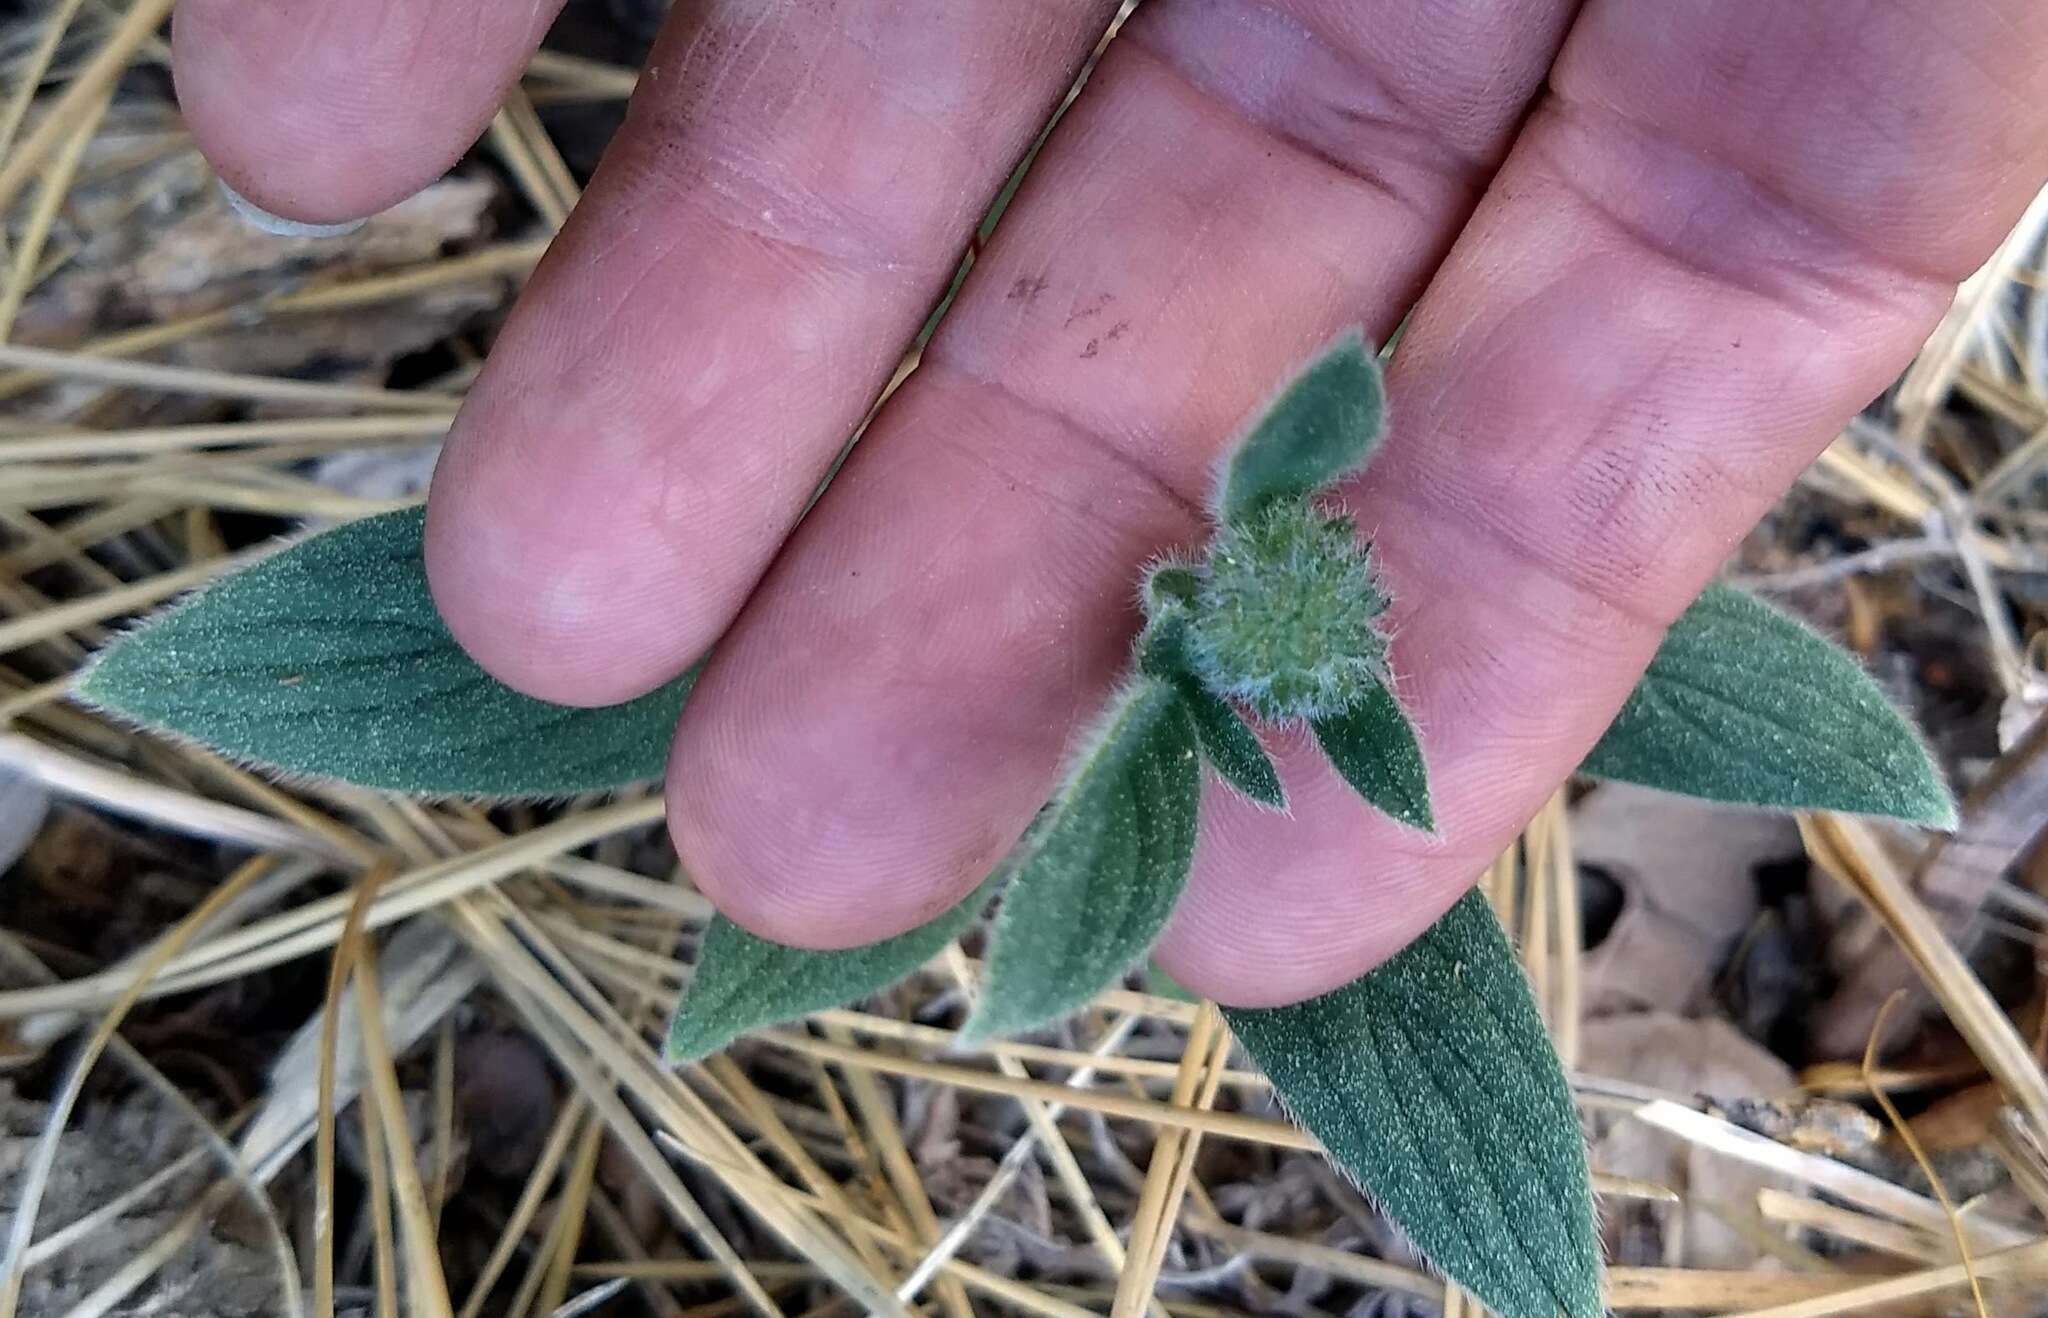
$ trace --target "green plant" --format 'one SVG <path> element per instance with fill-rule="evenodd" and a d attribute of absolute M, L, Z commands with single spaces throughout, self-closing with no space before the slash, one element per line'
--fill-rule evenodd
<path fill-rule="evenodd" d="M 1233 445 L 1218 477 L 1214 535 L 1197 559 L 1156 564 L 1145 576 L 1131 672 L 1078 752 L 1062 787 L 997 876 L 927 925 L 868 947 L 825 953 L 782 947 L 714 918 L 668 1045 L 678 1062 L 704 1056 L 745 1031 L 869 995 L 916 969 L 974 924 L 999 891 L 984 994 L 963 1032 L 970 1038 L 1031 1028 L 1072 1011 L 1140 964 L 1178 899 L 1192 859 L 1203 765 L 1254 803 L 1284 809 L 1283 785 L 1257 733 L 1258 722 L 1306 723 L 1336 770 L 1371 805 L 1408 828 L 1434 830 L 1424 752 L 1395 694 L 1381 619 L 1389 602 L 1354 524 L 1318 494 L 1369 463 L 1385 428 L 1380 362 L 1353 333 L 1311 362 Z M 548 797 L 656 777 L 690 678 L 611 710 L 559 709 L 503 689 L 462 654 L 433 612 L 421 561 L 418 512 L 368 519 L 295 544 L 136 629 L 99 659 L 77 688 L 84 701 L 280 772 L 411 793 Z M 1587 1168 L 1572 1099 L 1512 951 L 1484 900 L 1470 892 L 1412 946 L 1360 980 L 1298 1006 L 1224 1013 L 1294 1116 L 1443 1270 L 1507 1318 L 1600 1311 L 1599 1267 Z M 1953 803 L 1918 737 L 1850 657 L 1790 617 L 1736 590 L 1714 586 L 1680 618 L 1583 772 L 1719 800 L 1786 809 L 1823 808 L 1950 824 Z"/>

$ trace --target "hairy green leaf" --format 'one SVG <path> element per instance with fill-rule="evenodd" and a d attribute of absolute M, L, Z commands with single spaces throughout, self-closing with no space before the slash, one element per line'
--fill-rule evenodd
<path fill-rule="evenodd" d="M 1584 1145 L 1573 1101 L 1521 970 L 1482 895 L 1471 891 L 1415 943 L 1369 975 L 1321 997 L 1285 1009 L 1224 1011 L 1231 1027 L 1293 1115 L 1437 1267 L 1505 1318 L 1592 1318 L 1601 1313 L 1600 1262 Z"/>
<path fill-rule="evenodd" d="M 364 519 L 292 545 L 171 608 L 115 642 L 82 677 L 77 690 L 84 700 L 152 729 L 189 738 L 272 772 L 342 780 L 363 786 L 418 794 L 533 797 L 581 793 L 659 777 L 691 676 L 624 705 L 593 709 L 561 707 L 520 695 L 490 677 L 461 650 L 442 623 L 428 592 L 422 556 L 423 512 L 415 509 Z"/>
<path fill-rule="evenodd" d="M 1156 620 L 1171 611 L 1192 606 L 1198 597 L 1201 577 L 1194 568 L 1184 564 L 1165 562 L 1154 566 L 1147 574 L 1142 589 L 1142 600 L 1147 619 Z"/>
<path fill-rule="evenodd" d="M 1183 679 L 1180 688 L 1204 758 L 1225 782 L 1252 802 L 1277 810 L 1286 808 L 1285 795 L 1277 771 L 1252 730 L 1232 707 L 1191 681 Z"/>
<path fill-rule="evenodd" d="M 1619 715 L 1582 765 L 1581 772 L 1712 800 L 1760 806 L 1883 815 L 1944 827 L 1955 825 L 1954 801 L 1918 733 L 1849 654 L 1784 612 L 1735 588 L 1711 585 L 1673 626 Z"/>
<path fill-rule="evenodd" d="M 1227 461 L 1217 495 L 1219 519 L 1227 525 L 1239 525 L 1277 500 L 1302 498 L 1364 468 L 1385 432 L 1384 382 L 1380 362 L 1355 329 L 1344 334 L 1296 377 L 1242 437 Z"/>
<path fill-rule="evenodd" d="M 1225 782 L 1254 802 L 1279 810 L 1285 807 L 1284 792 L 1276 770 L 1251 728 L 1227 702 L 1210 693 L 1195 671 L 1188 650 L 1190 622 L 1184 610 L 1174 609 L 1158 614 L 1139 642 L 1140 671 L 1173 683 L 1179 691 L 1196 732 L 1203 757 Z"/>
<path fill-rule="evenodd" d="M 1311 725 L 1323 749 L 1342 776 L 1369 803 L 1398 822 L 1430 833 L 1435 831 L 1426 764 L 1413 727 L 1392 692 L 1382 684 L 1358 707 L 1334 717 L 1312 720 Z"/>
<path fill-rule="evenodd" d="M 994 925 L 986 985 L 979 1006 L 962 1033 L 970 1041 L 1031 1028 L 1079 1009 L 1144 956 L 1163 926 L 1188 877 L 1200 791 L 1196 735 L 1178 688 L 1170 682 L 1141 676 L 1113 705 L 1106 725 L 1067 785 L 1022 845 Z"/>
<path fill-rule="evenodd" d="M 984 907 L 992 885 L 984 882 L 971 896 L 936 918 L 901 935 L 862 947 L 833 951 L 790 948 L 755 936 L 722 916 L 714 916 L 700 946 L 694 976 L 677 1006 L 664 1053 L 672 1065 L 694 1061 L 721 1049 L 746 1032 L 868 998 L 917 970 L 968 929 Z"/>

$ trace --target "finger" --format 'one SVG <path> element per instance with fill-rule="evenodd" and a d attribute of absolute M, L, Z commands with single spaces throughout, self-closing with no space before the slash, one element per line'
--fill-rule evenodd
<path fill-rule="evenodd" d="M 183 118 L 220 177 L 239 194 L 274 214 L 306 223 L 334 223 L 367 216 L 404 199 L 444 173 L 477 139 L 542 38 L 563 0 L 179 0 L 172 33 L 175 81 Z"/>
<path fill-rule="evenodd" d="M 685 715 L 670 773 L 671 830 L 695 880 L 736 920 L 784 942 L 845 946 L 899 931 L 954 900 L 1001 859 L 1053 785 L 1063 753 L 1100 705 L 1128 652 L 1137 569 L 1154 553 L 1197 540 L 1213 454 L 1249 405 L 1338 325 L 1362 319 L 1383 335 L 1411 301 L 1484 183 L 1549 62 L 1564 6 L 1414 7 L 1406 17 L 1339 7 L 1288 9 L 1211 1 L 1141 10 L 1056 135 L 916 374 L 869 434 L 713 658 Z"/>
<path fill-rule="evenodd" d="M 726 627 L 945 287 L 972 228 L 1106 20 L 1106 0 L 1024 5 L 928 5 L 896 0 L 848 0 L 821 17 L 806 6 L 729 0 L 677 8 L 622 130 L 579 208 L 507 324 L 451 435 L 429 504 L 428 564 L 437 599 L 456 637 L 498 677 L 539 697 L 599 704 L 637 694 L 682 670 Z"/>
<path fill-rule="evenodd" d="M 1282 822 L 1212 793 L 1196 873 L 1159 957 L 1182 982 L 1234 1004 L 1285 1002 L 1342 983 L 1399 949 L 1459 895 L 1598 738 L 1674 617 L 1799 470 L 1906 364 L 1965 276 L 1995 245 L 2048 170 L 2048 127 L 2032 109 L 2048 91 L 2048 12 L 2019 0 L 1917 9 L 1748 3 L 1657 8 L 1596 0 L 1576 22 L 1542 105 L 1411 323 L 1389 381 L 1399 422 L 1385 462 L 1351 497 L 1378 535 L 1398 607 L 1394 663 L 1424 729 L 1445 839 L 1432 845 L 1368 816 L 1305 746 L 1285 758 L 1296 818 Z"/>

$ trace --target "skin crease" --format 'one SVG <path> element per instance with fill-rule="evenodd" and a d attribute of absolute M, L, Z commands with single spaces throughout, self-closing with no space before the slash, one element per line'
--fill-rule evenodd
<path fill-rule="evenodd" d="M 1141 565 L 1205 535 L 1199 513 L 1216 453 L 1259 400 L 1344 323 L 1381 337 L 1416 307 L 1389 377 L 1395 428 L 1372 474 L 1343 498 L 1376 541 L 1395 600 L 1393 665 L 1430 762 L 1441 837 L 1428 840 L 1371 815 L 1294 732 L 1271 736 L 1294 810 L 1263 814 L 1208 783 L 1194 875 L 1158 957 L 1182 983 L 1232 1005 L 1276 1004 L 1332 988 L 1388 956 L 1442 912 L 1569 772 L 1618 708 L 1668 624 L 1811 457 L 1893 377 L 2048 172 L 2048 8 L 2032 0 L 1786 5 L 1773 0 L 1350 4 L 1340 0 L 1148 0 L 1063 123 L 923 361 L 814 510 L 782 538 L 924 312 L 981 207 L 1102 20 L 1103 5 L 715 0 L 680 7 L 619 141 L 507 327 L 457 424 L 429 509 L 429 572 L 452 629 L 489 670 L 536 695 L 595 704 L 646 690 L 726 633 L 685 714 L 669 776 L 670 826 L 689 873 L 736 920 L 783 942 L 842 947 L 901 931 L 971 889 L 1019 836 L 1125 662 Z M 443 23 L 432 0 L 291 0 L 300 23 L 253 27 L 216 52 L 188 34 L 265 8 L 255 0 L 186 0 L 175 26 L 180 85 L 200 144 L 239 190 L 295 218 L 334 220 L 421 187 L 453 159 L 542 21 L 531 7 Z M 326 74 L 348 57 L 302 38 L 313 30 L 414 71 L 382 110 Z M 311 137 L 328 97 L 377 149 Z M 310 61 L 313 77 L 262 70 L 268 43 Z"/>

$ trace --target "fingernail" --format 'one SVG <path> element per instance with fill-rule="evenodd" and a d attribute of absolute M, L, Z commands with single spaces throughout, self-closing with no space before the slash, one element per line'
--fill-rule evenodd
<path fill-rule="evenodd" d="M 230 206 L 245 222 L 266 233 L 277 236 L 303 238 L 323 238 L 344 236 L 360 228 L 365 221 L 358 219 L 332 224 L 309 223 L 274 215 L 240 194 L 224 181 L 220 181 L 219 186 Z"/>

